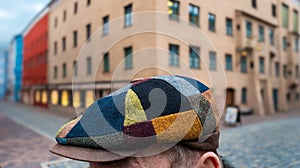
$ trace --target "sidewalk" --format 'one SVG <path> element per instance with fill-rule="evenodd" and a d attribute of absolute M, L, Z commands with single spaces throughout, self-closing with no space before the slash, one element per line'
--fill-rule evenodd
<path fill-rule="evenodd" d="M 41 162 L 57 160 L 62 158 L 53 155 L 45 149 L 48 149 L 55 143 L 49 139 L 42 136 L 34 132 L 29 129 L 18 124 L 1 114 L 0 115 L 0 168 L 40 168 L 40 164 Z"/>

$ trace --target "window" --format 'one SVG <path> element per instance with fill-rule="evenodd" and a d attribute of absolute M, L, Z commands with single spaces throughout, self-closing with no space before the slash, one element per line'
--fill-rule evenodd
<path fill-rule="evenodd" d="M 53 105 L 57 105 L 58 103 L 59 98 L 58 93 L 58 91 L 57 90 L 53 90 L 51 93 L 51 104 Z"/>
<path fill-rule="evenodd" d="M 67 90 L 65 90 L 61 92 L 61 105 L 65 107 L 69 105 L 69 95 Z"/>
<path fill-rule="evenodd" d="M 76 47 L 77 45 L 77 31 L 73 31 L 73 47 Z"/>
<path fill-rule="evenodd" d="M 74 91 L 73 94 L 73 106 L 74 108 L 78 108 L 81 107 L 81 98 L 80 91 Z"/>
<path fill-rule="evenodd" d="M 287 78 L 287 65 L 285 65 L 284 64 L 283 69 L 284 78 Z"/>
<path fill-rule="evenodd" d="M 257 1 L 256 0 L 252 0 L 252 6 L 253 8 L 257 8 Z"/>
<path fill-rule="evenodd" d="M 91 3 L 91 0 L 87 0 L 87 5 L 88 7 Z"/>
<path fill-rule="evenodd" d="M 109 64 L 109 53 L 105 53 L 103 59 L 104 63 L 103 72 L 109 72 L 110 67 Z"/>
<path fill-rule="evenodd" d="M 299 52 L 299 37 L 296 36 L 294 40 L 295 40 L 294 43 L 294 48 L 295 52 Z"/>
<path fill-rule="evenodd" d="M 241 72 L 243 73 L 247 73 L 247 68 L 248 66 L 247 61 L 247 57 L 243 56 L 242 56 L 240 60 L 241 61 L 240 65 L 241 63 Z"/>
<path fill-rule="evenodd" d="M 273 29 L 269 29 L 269 35 L 270 45 L 274 46 L 275 42 L 274 41 L 274 30 Z"/>
<path fill-rule="evenodd" d="M 198 47 L 190 46 L 189 50 L 190 60 L 190 68 L 192 68 L 199 69 L 200 67 L 200 48 Z"/>
<path fill-rule="evenodd" d="M 264 63 L 265 65 L 264 61 L 265 62 L 263 57 L 260 57 L 259 60 L 259 72 L 263 74 L 264 72 L 265 74 L 265 66 Z"/>
<path fill-rule="evenodd" d="M 248 21 L 246 21 L 246 34 L 247 38 L 252 38 L 252 23 Z"/>
<path fill-rule="evenodd" d="M 299 11 L 295 10 L 293 12 L 293 31 L 295 32 L 299 32 L 299 17 L 298 12 Z"/>
<path fill-rule="evenodd" d="M 289 21 L 289 7 L 287 5 L 283 4 L 282 5 L 282 23 L 283 27 L 288 28 L 289 23 L 288 19 Z"/>
<path fill-rule="evenodd" d="M 200 10 L 198 6 L 192 5 L 190 3 L 189 10 L 189 21 L 195 25 L 199 26 L 199 12 Z"/>
<path fill-rule="evenodd" d="M 260 25 L 259 28 L 259 40 L 260 42 L 264 42 L 264 27 Z"/>
<path fill-rule="evenodd" d="M 87 75 L 91 75 L 92 73 L 92 62 L 91 57 L 89 57 L 86 59 L 87 71 Z"/>
<path fill-rule="evenodd" d="M 74 76 L 78 76 L 78 66 L 77 61 L 73 61 L 73 66 Z"/>
<path fill-rule="evenodd" d="M 57 27 L 58 23 L 58 21 L 57 16 L 54 20 L 54 27 Z"/>
<path fill-rule="evenodd" d="M 67 11 L 65 9 L 63 12 L 63 21 L 66 21 L 67 17 Z"/>
<path fill-rule="evenodd" d="M 212 70 L 216 70 L 216 52 L 211 52 L 213 51 L 209 52 L 209 65 L 210 65 L 209 69 Z"/>
<path fill-rule="evenodd" d="M 74 14 L 76 14 L 78 10 L 78 2 L 75 2 L 74 5 Z"/>
<path fill-rule="evenodd" d="M 231 71 L 233 70 L 232 61 L 232 55 L 230 54 L 226 54 L 225 56 L 226 66 L 226 70 Z"/>
<path fill-rule="evenodd" d="M 65 51 L 66 49 L 66 37 L 63 37 L 62 40 L 62 50 Z"/>
<path fill-rule="evenodd" d="M 241 94 L 242 98 L 242 104 L 246 104 L 247 102 L 247 88 L 242 88 L 242 96 Z"/>
<path fill-rule="evenodd" d="M 63 63 L 62 68 L 62 76 L 64 79 L 67 75 L 67 70 L 66 63 Z"/>
<path fill-rule="evenodd" d="M 274 17 L 278 16 L 277 15 L 276 5 L 274 4 L 272 4 L 272 16 Z"/>
<path fill-rule="evenodd" d="M 108 15 L 104 17 L 103 18 L 103 35 L 107 35 L 109 32 L 109 16 Z"/>
<path fill-rule="evenodd" d="M 179 66 L 179 47 L 178 45 L 170 44 L 169 47 L 169 65 L 172 66 Z"/>
<path fill-rule="evenodd" d="M 209 18 L 208 16 L 209 24 L 209 29 L 210 31 L 215 32 L 215 22 L 216 18 L 214 14 L 209 13 Z"/>
<path fill-rule="evenodd" d="M 282 46 L 283 44 L 283 50 L 286 50 L 287 48 L 287 38 L 285 37 L 283 37 Z"/>
<path fill-rule="evenodd" d="M 124 23 L 125 27 L 131 26 L 132 24 L 132 4 L 125 6 L 125 22 Z"/>
<path fill-rule="evenodd" d="M 278 77 L 280 76 L 280 66 L 279 62 L 276 62 L 275 65 L 275 76 Z"/>
<path fill-rule="evenodd" d="M 54 55 L 57 55 L 57 42 L 55 40 L 54 45 Z"/>
<path fill-rule="evenodd" d="M 295 77 L 298 78 L 299 78 L 299 66 L 297 64 L 295 67 Z"/>
<path fill-rule="evenodd" d="M 53 77 L 54 75 L 54 79 L 57 79 L 58 75 L 58 70 L 57 66 L 54 66 L 54 70 L 53 75 L 54 73 Z"/>
<path fill-rule="evenodd" d="M 168 3 L 168 9 L 169 19 L 174 20 L 179 20 L 179 16 L 178 18 L 180 10 L 179 6 L 180 6 L 179 2 L 174 0 L 169 0 Z"/>
<path fill-rule="evenodd" d="M 233 26 L 232 23 L 233 25 L 232 19 L 228 18 L 226 18 L 226 33 L 227 35 L 232 36 L 233 34 Z"/>
<path fill-rule="evenodd" d="M 130 69 L 134 66 L 132 66 L 132 60 L 133 62 L 132 57 L 132 47 L 128 47 L 124 49 L 125 57 L 125 69 Z"/>
<path fill-rule="evenodd" d="M 91 35 L 91 24 L 87 24 L 86 27 L 86 39 L 89 40 Z"/>

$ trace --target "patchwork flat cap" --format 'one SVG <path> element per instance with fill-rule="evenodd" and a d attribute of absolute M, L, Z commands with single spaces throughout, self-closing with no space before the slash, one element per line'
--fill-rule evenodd
<path fill-rule="evenodd" d="M 135 81 L 124 87 L 94 102 L 84 113 L 73 120 L 65 124 L 57 133 L 56 138 L 57 144 L 49 150 L 56 154 L 73 159 L 91 162 L 105 162 L 117 160 L 132 156 L 141 151 L 156 145 L 173 144 L 181 143 L 192 149 L 207 151 L 214 151 L 218 148 L 219 142 L 219 131 L 216 113 L 214 109 L 214 101 L 212 101 L 210 89 L 202 83 L 196 80 L 182 76 L 159 76 Z"/>

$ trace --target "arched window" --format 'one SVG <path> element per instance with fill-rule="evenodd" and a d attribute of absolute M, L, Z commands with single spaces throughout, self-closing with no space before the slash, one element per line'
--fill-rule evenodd
<path fill-rule="evenodd" d="M 58 91 L 57 90 L 53 90 L 51 93 L 51 104 L 56 105 L 57 105 L 59 100 Z"/>
<path fill-rule="evenodd" d="M 68 106 L 69 104 L 69 98 L 68 91 L 64 90 L 63 92 L 62 90 L 61 97 L 61 105 L 64 106 Z"/>
<path fill-rule="evenodd" d="M 48 102 L 48 98 L 47 95 L 48 97 L 47 92 L 45 89 L 42 93 L 42 103 L 45 104 Z"/>

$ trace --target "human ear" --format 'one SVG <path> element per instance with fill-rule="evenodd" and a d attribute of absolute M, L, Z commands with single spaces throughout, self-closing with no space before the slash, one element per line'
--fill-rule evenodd
<path fill-rule="evenodd" d="M 197 163 L 195 167 L 196 168 L 221 168 L 221 164 L 219 159 L 217 155 L 215 153 L 211 152 L 207 152 L 203 154 L 202 154 Z"/>

